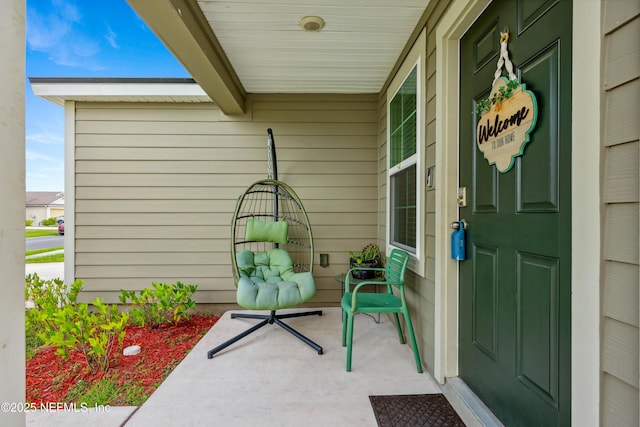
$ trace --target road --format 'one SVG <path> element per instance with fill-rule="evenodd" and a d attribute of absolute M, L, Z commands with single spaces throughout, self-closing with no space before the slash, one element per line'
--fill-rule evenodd
<path fill-rule="evenodd" d="M 30 250 L 48 248 L 60 246 L 64 246 L 64 236 L 60 235 L 56 236 L 47 236 L 30 238 L 26 239 L 26 250 Z"/>

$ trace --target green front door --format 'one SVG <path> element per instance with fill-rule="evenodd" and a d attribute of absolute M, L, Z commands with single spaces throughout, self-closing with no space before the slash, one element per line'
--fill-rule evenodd
<path fill-rule="evenodd" d="M 460 261 L 460 303 L 459 366 L 460 376 L 505 425 L 541 426 L 570 425 L 571 371 L 571 221 L 571 34 L 572 6 L 569 0 L 495 0 L 462 38 L 460 46 L 461 63 L 460 122 L 460 186 L 467 187 L 467 205 L 460 209 L 460 218 L 467 221 L 466 261 Z M 476 145 L 476 128 L 479 118 L 475 112 L 475 104 L 488 97 L 500 50 L 500 31 L 509 30 L 508 51 L 517 75 L 537 97 L 538 113 L 537 124 L 523 153 L 508 172 L 501 173 L 486 160 Z"/>

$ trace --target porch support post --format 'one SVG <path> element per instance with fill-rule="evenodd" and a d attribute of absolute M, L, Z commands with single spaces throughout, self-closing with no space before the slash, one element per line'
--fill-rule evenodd
<path fill-rule="evenodd" d="M 25 348 L 24 329 L 25 221 L 25 133 L 24 129 L 25 69 L 25 0 L 8 0 L 3 3 L 3 11 L 0 15 L 0 50 L 3 56 L 0 66 L 0 74 L 3 80 L 0 86 L 0 135 L 2 135 L 2 154 L 0 158 L 0 200 L 2 200 L 2 220 L 0 224 L 0 305 L 0 403 L 6 402 L 19 404 L 25 402 Z M 25 411 L 10 412 L 0 409 L 0 426 L 25 426 Z"/>

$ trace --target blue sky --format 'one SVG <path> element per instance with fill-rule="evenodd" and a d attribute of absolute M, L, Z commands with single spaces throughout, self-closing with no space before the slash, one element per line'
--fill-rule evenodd
<path fill-rule="evenodd" d="M 26 77 L 190 77 L 184 69 L 124 0 L 93 1 L 81 0 L 27 0 L 26 65 Z M 25 78 L 26 86 L 26 191 L 64 191 L 64 145 L 63 108 L 33 95 L 29 82 Z"/>

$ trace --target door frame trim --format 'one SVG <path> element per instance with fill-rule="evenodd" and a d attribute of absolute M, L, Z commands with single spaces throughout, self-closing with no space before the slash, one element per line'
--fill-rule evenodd
<path fill-rule="evenodd" d="M 435 286 L 434 378 L 443 384 L 446 377 L 454 377 L 458 375 L 458 263 L 450 259 L 449 223 L 458 220 L 458 208 L 455 197 L 459 182 L 458 166 L 459 84 L 459 41 L 466 31 L 492 0 L 453 0 L 436 27 L 436 63 L 438 67 L 436 74 L 436 142 L 436 184 L 437 182 L 435 223 L 436 231 L 436 247 Z"/>
<path fill-rule="evenodd" d="M 573 7 L 572 40 L 572 151 L 572 218 L 572 267 L 571 271 L 572 289 L 572 354 L 571 358 L 572 374 L 572 425 L 587 425 L 600 418 L 600 384 L 601 344 L 600 339 L 601 293 L 601 131 L 602 79 L 601 75 L 602 53 L 602 1 L 592 2 L 580 2 L 580 7 Z M 592 90 L 575 90 L 578 88 L 592 88 Z"/>
<path fill-rule="evenodd" d="M 584 425 L 600 418 L 600 299 L 601 233 L 600 194 L 601 48 L 601 1 L 585 3 L 573 8 L 572 88 L 595 88 L 591 90 L 572 91 L 572 144 L 571 179 L 572 199 L 571 278 L 572 282 L 571 319 L 572 350 L 571 363 L 571 413 L 573 425 Z M 459 218 L 455 196 L 458 186 L 459 40 L 492 0 L 453 0 L 436 26 L 436 130 L 436 212 L 435 216 L 436 238 L 435 286 L 434 379 L 444 384 L 447 377 L 458 377 L 458 264 L 450 259 L 449 224 Z"/>

